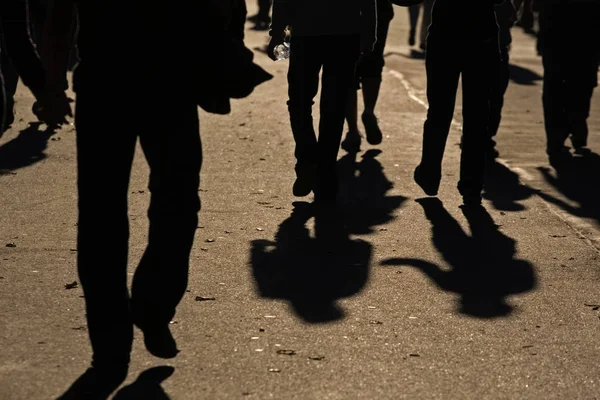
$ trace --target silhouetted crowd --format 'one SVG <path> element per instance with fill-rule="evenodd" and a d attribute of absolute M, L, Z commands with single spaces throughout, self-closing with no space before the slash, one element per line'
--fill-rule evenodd
<path fill-rule="evenodd" d="M 67 72 L 77 59 L 72 86 L 75 92 L 79 209 L 78 236 L 78 270 L 86 301 L 86 313 L 93 354 L 92 365 L 63 398 L 106 398 L 127 377 L 135 325 L 142 330 L 147 351 L 158 357 L 173 358 L 179 352 L 168 326 L 187 287 L 189 261 L 200 208 L 199 188 L 202 157 L 197 106 L 210 113 L 229 114 L 232 99 L 244 98 L 273 77 L 254 62 L 254 54 L 244 45 L 244 29 L 247 19 L 270 36 L 267 52 L 274 61 L 289 57 L 288 106 L 296 159 L 293 195 L 301 197 L 314 193 L 316 205 L 333 208 L 338 198 L 338 173 L 336 165 L 339 149 L 359 149 L 362 138 L 358 122 L 358 91 L 362 91 L 364 110 L 361 116 L 367 142 L 377 146 L 384 140 L 375 111 L 382 82 L 385 46 L 394 11 L 393 4 L 406 7 L 410 23 L 408 44 L 424 52 L 429 106 L 423 132 L 421 161 L 414 171 L 414 180 L 428 196 L 437 196 L 442 174 L 442 161 L 455 109 L 458 86 L 462 81 L 463 109 L 459 189 L 465 207 L 481 207 L 486 162 L 499 156 L 495 143 L 510 75 L 511 28 L 516 25 L 537 36 L 537 50 L 543 62 L 543 110 L 549 163 L 558 170 L 574 155 L 565 143 L 569 138 L 575 153 L 588 154 L 588 118 L 600 60 L 600 0 L 337 0 L 258 0 L 258 14 L 248 17 L 245 0 L 168 2 L 104 0 L 98 3 L 85 0 L 1 0 L 0 5 L 0 58 L 1 64 L 0 135 L 14 123 L 14 97 L 19 77 L 35 98 L 33 114 L 52 129 L 72 118 Z M 150 168 L 149 186 L 151 194 L 148 245 L 134 276 L 131 292 L 127 289 L 128 225 L 127 197 L 131 167 L 138 139 Z M 312 107 L 320 87 L 320 124 L 315 130 Z M 105 121 L 117 117 L 120 123 L 108 125 Z M 104 245 L 109 234 L 111 246 Z"/>

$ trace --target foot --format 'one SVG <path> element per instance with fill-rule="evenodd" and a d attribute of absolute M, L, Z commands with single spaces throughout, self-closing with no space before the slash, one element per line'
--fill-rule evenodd
<path fill-rule="evenodd" d="M 346 135 L 345 139 L 341 142 L 341 148 L 350 153 L 356 153 L 360 151 L 360 147 L 362 139 L 360 134 L 358 131 L 354 132 L 350 130 Z"/>
<path fill-rule="evenodd" d="M 108 399 L 111 394 L 125 381 L 128 371 L 128 365 L 111 365 L 113 366 L 91 367 L 85 371 L 58 400 L 79 400 L 83 399 L 90 400 L 103 400 Z"/>
<path fill-rule="evenodd" d="M 549 161 L 550 165 L 556 169 L 563 167 L 567 164 L 572 160 L 572 155 L 567 147 L 563 147 L 553 151 L 548 151 Z"/>
<path fill-rule="evenodd" d="M 366 136 L 368 143 L 372 145 L 379 145 L 382 141 L 382 133 L 378 125 L 378 121 L 375 115 L 371 112 L 367 112 L 365 111 L 362 115 L 362 120 L 365 128 Z"/>
<path fill-rule="evenodd" d="M 593 152 L 587 147 L 583 146 L 579 147 L 575 147 L 574 149 L 574 153 L 578 155 L 583 156 L 589 155 Z"/>
<path fill-rule="evenodd" d="M 293 185 L 293 195 L 297 197 L 303 197 L 309 195 L 313 189 L 315 177 L 316 170 L 316 166 L 313 164 L 299 164 L 295 167 L 296 175 L 296 179 Z"/>
<path fill-rule="evenodd" d="M 154 356 L 165 359 L 170 359 L 176 357 L 179 352 L 175 340 L 170 332 L 168 324 L 164 325 L 160 324 L 155 325 L 140 327 L 144 335 L 144 342 L 147 349 Z"/>
<path fill-rule="evenodd" d="M 428 196 L 436 196 L 438 193 L 441 178 L 441 174 L 436 174 L 426 173 L 422 166 L 420 165 L 415 168 L 414 174 L 414 180 Z"/>

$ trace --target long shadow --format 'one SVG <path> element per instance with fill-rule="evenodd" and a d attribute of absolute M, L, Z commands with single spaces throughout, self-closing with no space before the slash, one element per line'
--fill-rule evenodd
<path fill-rule="evenodd" d="M 449 271 L 424 260 L 396 258 L 385 260 L 382 265 L 411 266 L 420 269 L 444 291 L 456 293 L 460 296 L 458 312 L 474 317 L 487 319 L 506 316 L 512 313 L 513 307 L 506 301 L 509 295 L 531 291 L 536 287 L 536 277 L 532 266 L 529 262 L 515 258 L 516 248 L 516 241 L 501 233 L 491 217 L 483 207 L 472 210 L 463 208 L 463 213 L 467 220 L 471 230 L 471 236 L 467 235 L 456 220 L 447 211 L 440 200 L 436 198 L 427 198 L 417 200 L 424 210 L 426 216 L 432 225 L 432 242 L 450 267 Z"/>
<path fill-rule="evenodd" d="M 113 400 L 138 400 L 142 399 L 155 400 L 169 400 L 170 398 L 161 386 L 161 383 L 172 375 L 174 371 L 174 368 L 170 366 L 159 366 L 148 369 L 140 374 L 136 381 L 131 384 L 120 389 L 113 398 Z"/>
<path fill-rule="evenodd" d="M 600 226 L 600 190 L 598 174 L 600 170 L 600 155 L 593 152 L 589 152 L 585 156 L 572 158 L 570 162 L 556 170 L 556 175 L 552 174 L 551 169 L 542 167 L 538 168 L 541 172 L 547 182 L 570 200 L 576 203 L 576 205 L 572 205 L 545 192 L 539 192 L 540 197 L 564 210 L 574 216 L 583 218 L 592 219 Z"/>
<path fill-rule="evenodd" d="M 367 234 L 373 232 L 373 227 L 393 220 L 393 211 L 401 206 L 406 197 L 386 195 L 392 186 L 383 173 L 383 168 L 376 158 L 378 151 L 371 151 L 364 154 L 361 161 L 357 163 L 357 153 L 349 153 L 340 159 L 337 166 L 340 173 L 340 208 L 322 208 L 313 203 L 295 202 L 291 215 L 281 223 L 274 241 L 264 240 L 253 240 L 250 257 L 253 273 L 259 294 L 265 298 L 287 300 L 296 314 L 304 321 L 310 323 L 326 323 L 344 318 L 346 312 L 337 304 L 338 300 L 359 293 L 367 283 L 372 259 L 372 245 L 364 240 L 350 238 L 351 234 Z M 306 224 L 314 217 L 314 236 Z"/>
<path fill-rule="evenodd" d="M 47 149 L 48 141 L 54 133 L 53 129 L 40 130 L 41 123 L 31 123 L 29 127 L 21 131 L 19 135 L 14 139 L 0 146 L 0 175 L 4 175 L 18 169 L 30 166 L 46 158 L 45 150 Z"/>
<path fill-rule="evenodd" d="M 539 191 L 521 183 L 518 175 L 501 163 L 495 161 L 486 165 L 486 173 L 483 197 L 491 201 L 494 208 L 503 211 L 520 211 L 525 210 L 525 206 L 521 202 L 529 198 Z"/>
<path fill-rule="evenodd" d="M 510 78 L 514 83 L 522 85 L 535 85 L 537 81 L 542 81 L 543 77 L 534 71 L 514 64 L 509 65 L 510 74 Z"/>

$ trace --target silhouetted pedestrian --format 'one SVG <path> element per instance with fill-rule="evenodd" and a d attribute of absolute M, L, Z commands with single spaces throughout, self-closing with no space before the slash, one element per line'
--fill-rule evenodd
<path fill-rule="evenodd" d="M 93 352 L 92 365 L 65 394 L 64 398 L 106 398 L 126 377 L 130 359 L 134 324 L 143 331 L 145 347 L 153 355 L 163 358 L 174 358 L 179 351 L 168 327 L 185 292 L 188 281 L 189 256 L 198 222 L 200 173 L 202 158 L 197 105 L 210 112 L 224 114 L 230 111 L 229 98 L 247 96 L 256 84 L 272 77 L 252 63 L 252 52 L 244 47 L 237 21 L 245 18 L 245 6 L 237 0 L 228 3 L 190 2 L 167 5 L 153 2 L 143 2 L 55 0 L 46 27 L 44 54 L 50 83 L 62 82 L 66 73 L 71 38 L 70 33 L 77 9 L 80 25 L 78 38 L 81 61 L 74 73 L 74 89 L 77 95 L 76 114 L 78 173 L 78 271 L 85 298 L 89 334 Z M 135 271 L 130 295 L 127 286 L 128 244 L 129 237 L 128 208 L 129 178 L 138 138 L 150 170 L 149 185 L 150 196 L 148 245 Z M 116 116 L 120 119 L 118 124 L 111 123 Z"/>
<path fill-rule="evenodd" d="M 394 16 L 393 7 L 389 0 L 377 0 L 377 41 L 372 52 L 365 55 L 359 60 L 356 71 L 356 89 L 362 89 L 364 104 L 364 111 L 361 115 L 368 143 L 373 145 L 380 144 L 382 140 L 382 133 L 378 125 L 378 121 L 375 115 L 375 108 L 378 99 L 382 78 L 382 72 L 385 64 L 384 53 L 390 23 Z M 357 106 L 357 90 L 350 90 L 346 119 L 349 129 L 342 147 L 356 149 L 360 147 L 360 135 L 357 122 L 358 117 Z"/>
<path fill-rule="evenodd" d="M 1 0 L 0 5 L 0 135 L 14 122 L 14 98 L 19 78 L 20 77 L 25 85 L 30 89 L 38 102 L 46 104 L 51 99 L 55 106 L 61 106 L 63 111 L 69 108 L 62 88 L 51 93 L 46 85 L 45 70 L 33 43 L 29 35 L 26 0 Z M 39 119 L 45 119 L 49 124 L 53 124 L 57 108 L 43 110 L 39 107 L 37 110 Z M 62 120 L 61 115 L 57 119 Z"/>
<path fill-rule="evenodd" d="M 269 25 L 271 21 L 270 12 L 271 12 L 272 0 L 258 0 L 258 13 L 248 18 L 249 21 L 255 23 L 255 29 L 262 30 L 269 30 Z"/>
<path fill-rule="evenodd" d="M 546 0 L 539 4 L 541 33 L 543 40 L 540 44 L 544 69 L 543 98 L 544 115 L 547 140 L 547 152 L 551 166 L 559 167 L 572 156 L 565 146 L 566 139 L 570 136 L 575 152 L 586 153 L 588 133 L 587 119 L 589 115 L 593 92 L 598 83 L 597 79 L 598 63 L 600 52 L 600 2 L 593 0 Z"/>
<path fill-rule="evenodd" d="M 288 105 L 292 129 L 296 145 L 296 180 L 292 189 L 295 196 L 307 196 L 314 188 L 316 200 L 330 202 L 335 200 L 337 193 L 336 161 L 342 136 L 349 91 L 354 83 L 356 63 L 360 54 L 372 51 L 376 38 L 376 0 L 275 0 L 270 34 L 272 38 L 269 47 L 269 56 L 275 59 L 273 49 L 284 41 L 286 26 L 292 29 L 290 65 L 288 73 L 289 91 Z M 320 110 L 320 123 L 318 140 L 313 125 L 312 110 L 313 100 L 319 89 L 319 73 L 323 68 Z"/>
<path fill-rule="evenodd" d="M 497 65 L 498 70 L 494 75 L 491 88 L 490 107 L 489 134 L 491 138 L 488 154 L 489 158 L 497 158 L 499 154 L 495 147 L 496 144 L 493 138 L 495 137 L 498 131 L 502 117 L 502 111 L 504 103 L 504 96 L 508 87 L 510 78 L 510 48 L 512 41 L 511 29 L 515 24 L 517 15 L 512 0 L 505 0 L 496 7 L 497 20 L 499 27 L 500 59 Z"/>
<path fill-rule="evenodd" d="M 489 141 L 488 130 L 490 111 L 490 92 L 500 54 L 498 40 L 498 28 L 493 4 L 499 4 L 503 0 L 483 0 L 476 2 L 465 0 L 437 0 L 434 5 L 429 33 L 426 58 L 428 110 L 427 117 L 424 127 L 422 157 L 414 175 L 415 180 L 428 195 L 437 195 L 441 177 L 442 160 L 449 131 L 452 122 L 459 79 L 462 77 L 463 96 L 463 130 L 459 189 L 465 205 L 480 205 L 486 153 Z"/>

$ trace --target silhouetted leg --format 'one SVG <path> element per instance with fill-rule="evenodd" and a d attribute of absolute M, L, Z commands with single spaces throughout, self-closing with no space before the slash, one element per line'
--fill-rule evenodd
<path fill-rule="evenodd" d="M 492 138 L 497 134 L 500 124 L 502 116 L 502 110 L 504 103 L 504 96 L 508 87 L 510 75 L 509 62 L 509 53 L 508 48 L 502 48 L 502 60 L 497 63 L 498 69 L 492 81 L 490 104 L 489 135 Z M 490 150 L 494 153 L 495 141 L 491 138 L 490 143 Z"/>
<path fill-rule="evenodd" d="M 428 37 L 428 29 L 431 22 L 432 12 L 434 0 L 424 0 L 423 5 L 423 15 L 421 23 L 420 32 L 420 48 L 423 50 L 427 49 L 428 45 L 427 41 Z"/>
<path fill-rule="evenodd" d="M 79 211 L 78 234 L 78 271 L 85 298 L 89 334 L 94 355 L 93 362 L 95 366 L 116 364 L 121 365 L 128 363 L 133 335 L 133 328 L 130 316 L 127 283 L 127 268 L 129 231 L 127 209 L 127 197 L 130 173 L 136 141 L 136 133 L 129 124 L 107 127 L 105 121 L 107 104 L 111 104 L 111 112 L 129 112 L 128 96 L 114 97 L 115 88 L 107 87 L 93 90 L 86 89 L 78 91 L 76 107 Z"/>
<path fill-rule="evenodd" d="M 416 29 L 417 31 L 418 21 L 419 17 L 421 8 L 421 4 L 413 5 L 408 8 L 410 28 L 409 35 L 409 46 L 415 46 Z"/>
<path fill-rule="evenodd" d="M 146 130 L 140 133 L 140 141 L 150 168 L 150 184 L 151 200 L 148 214 L 150 222 L 148 245 L 134 276 L 132 288 L 132 306 L 135 323 L 142 328 L 157 326 L 166 327 L 174 315 L 178 304 L 185 293 L 188 280 L 189 256 L 197 227 L 200 204 L 198 193 L 202 155 L 198 121 L 197 106 L 193 101 L 170 100 L 162 109 L 156 111 L 158 120 L 149 120 L 153 125 L 145 125 Z"/>
<path fill-rule="evenodd" d="M 565 141 L 568 136 L 568 129 L 567 116 L 565 107 L 566 93 L 564 81 L 565 77 L 564 67 L 560 61 L 559 57 L 555 57 L 551 50 L 546 46 L 543 52 L 543 64 L 544 68 L 543 87 L 543 96 L 542 94 L 545 127 L 547 140 L 547 154 L 551 156 L 558 155 L 563 151 Z"/>
<path fill-rule="evenodd" d="M 326 38 L 320 37 L 324 44 L 324 56 L 320 110 L 320 117 L 318 149 L 319 178 L 321 182 L 321 192 L 325 191 L 333 196 L 333 191 L 337 191 L 337 181 L 335 175 L 335 168 L 344 126 L 344 120 L 349 91 L 353 87 L 356 65 L 360 51 L 360 36 L 331 36 Z"/>
<path fill-rule="evenodd" d="M 427 53 L 426 62 L 427 84 L 427 95 L 429 106 L 427 113 L 427 118 L 424 124 L 423 142 L 421 164 L 430 174 L 437 175 L 441 174 L 441 165 L 449 131 L 453 117 L 460 72 L 460 62 L 454 48 L 447 43 L 432 40 Z"/>
<path fill-rule="evenodd" d="M 582 59 L 572 62 L 566 84 L 567 88 L 568 99 L 566 105 L 570 136 L 574 148 L 579 149 L 587 146 L 588 136 L 588 129 L 587 120 L 590 114 L 591 101 L 597 78 L 597 66 L 594 57 L 586 57 L 589 59 Z"/>
<path fill-rule="evenodd" d="M 479 51 L 472 55 L 467 54 L 470 49 L 464 48 L 466 61 L 462 74 L 463 102 L 463 126 L 460 177 L 458 187 L 466 202 L 469 198 L 478 201 L 483 187 L 483 182 L 487 147 L 489 142 L 488 124 L 490 116 L 490 102 L 491 86 L 495 76 L 495 68 L 500 58 L 497 41 L 491 40 L 487 42 L 477 42 L 473 44 Z"/>
<path fill-rule="evenodd" d="M 2 32 L 0 32 L 0 74 L 2 77 L 2 96 L 0 96 L 0 133 L 7 129 L 13 122 L 14 118 L 14 96 L 15 95 L 19 77 L 10 59 L 2 36 Z"/>
<path fill-rule="evenodd" d="M 261 21 L 266 22 L 270 22 L 270 16 L 271 0 L 258 0 L 258 5 L 259 9 L 258 13 L 258 17 Z"/>
<path fill-rule="evenodd" d="M 288 108 L 290 115 L 291 126 L 296 146 L 295 155 L 298 164 L 303 164 L 316 162 L 317 144 L 317 139 L 313 124 L 312 110 L 313 100 L 318 91 L 319 79 L 319 74 L 322 64 L 320 38 L 298 37 L 292 37 L 288 76 L 289 92 Z"/>

